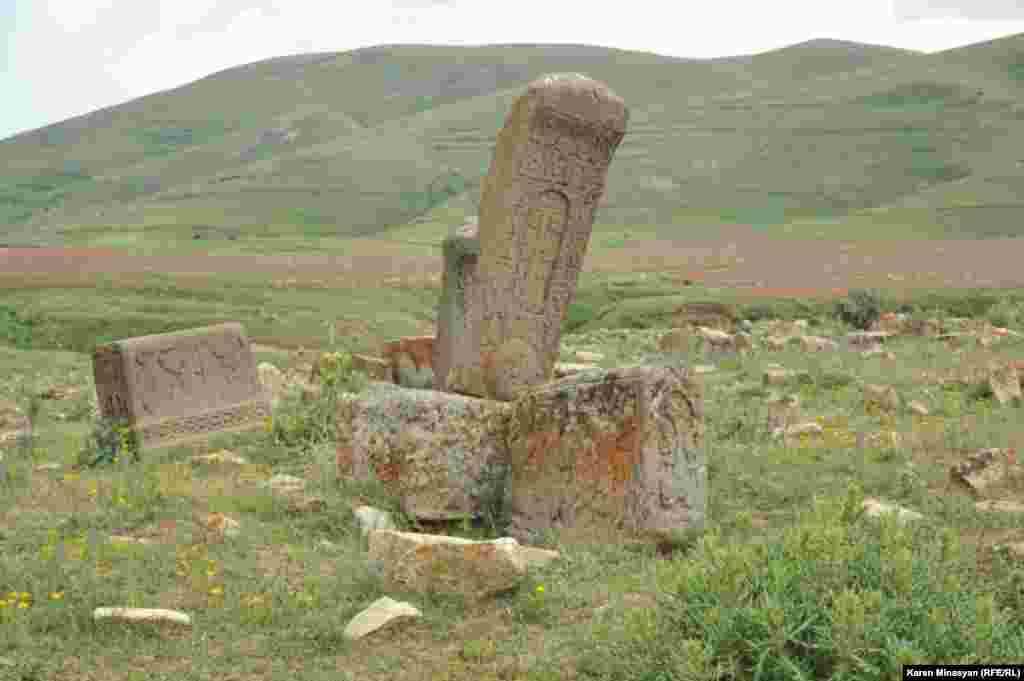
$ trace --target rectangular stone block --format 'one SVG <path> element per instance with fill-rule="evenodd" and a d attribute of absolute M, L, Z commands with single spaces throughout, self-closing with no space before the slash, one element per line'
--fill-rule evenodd
<path fill-rule="evenodd" d="M 93 356 L 94 375 L 100 413 L 105 417 L 126 419 L 138 436 L 141 447 L 160 447 L 200 439 L 214 432 L 240 430 L 259 426 L 272 414 L 269 399 L 259 380 L 250 343 L 241 324 L 228 323 L 176 332 L 118 340 L 95 348 Z"/>
<path fill-rule="evenodd" d="M 449 391 L 449 373 L 456 357 L 479 354 L 472 346 L 474 322 L 478 321 L 480 314 L 478 297 L 480 292 L 477 270 L 479 251 L 478 227 L 476 223 L 467 223 L 460 232 L 445 239 L 443 243 L 443 254 L 444 262 L 441 294 L 438 311 L 437 334 L 433 349 L 434 390 Z"/>
<path fill-rule="evenodd" d="M 439 358 L 445 390 L 501 400 L 513 400 L 517 392 L 550 379 L 557 356 L 562 325 L 567 307 L 572 300 L 612 156 L 624 137 L 628 115 L 624 102 L 604 84 L 579 74 L 554 74 L 535 80 L 514 104 L 498 136 L 490 169 L 483 183 L 479 219 L 479 253 L 475 274 L 479 291 L 464 301 L 462 316 L 452 319 L 439 314 L 439 325 L 449 324 L 446 339 L 456 331 L 467 336 L 460 350 Z M 456 341 L 438 343 L 444 353 Z M 455 291 L 459 283 L 454 274 L 448 286 Z"/>
<path fill-rule="evenodd" d="M 505 431 L 510 404 L 429 390 L 410 389 L 383 383 L 371 383 L 363 393 L 339 400 L 337 423 L 337 460 L 339 477 L 350 477 L 359 480 L 377 479 L 393 494 L 400 498 L 404 511 L 421 519 L 434 520 L 472 517 L 480 512 L 490 495 L 502 493 L 508 458 Z"/>
<path fill-rule="evenodd" d="M 514 402 L 509 424 L 511 535 L 524 542 L 535 540 L 535 533 L 550 529 L 559 531 L 563 541 L 598 542 L 641 540 L 670 541 L 686 529 L 702 530 L 706 511 L 706 466 L 704 450 L 703 398 L 699 380 L 688 367 L 650 367 L 588 370 L 528 391 Z"/>

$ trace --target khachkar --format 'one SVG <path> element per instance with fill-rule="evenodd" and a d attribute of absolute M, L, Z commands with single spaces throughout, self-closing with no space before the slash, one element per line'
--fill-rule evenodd
<path fill-rule="evenodd" d="M 214 432 L 248 429 L 260 425 L 271 414 L 269 398 L 259 380 L 250 344 L 241 323 L 228 323 L 177 332 L 124 339 L 98 346 L 93 355 L 93 366 L 99 407 L 103 417 L 125 419 L 135 432 L 142 447 L 164 446 L 202 438 Z"/>
<path fill-rule="evenodd" d="M 612 157 L 624 136 L 629 114 L 623 101 L 604 84 L 580 74 L 553 74 L 538 79 L 516 100 L 497 139 L 494 155 L 482 192 L 477 236 L 470 230 L 446 240 L 444 278 L 434 359 L 436 389 L 501 400 L 511 400 L 520 390 L 549 381 L 558 355 L 562 321 L 574 293 Z"/>

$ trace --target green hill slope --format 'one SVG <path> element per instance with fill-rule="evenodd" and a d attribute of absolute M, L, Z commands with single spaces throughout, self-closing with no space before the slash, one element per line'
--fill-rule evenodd
<path fill-rule="evenodd" d="M 0 141 L 0 243 L 123 246 L 144 250 L 187 249 L 250 251 L 342 250 L 352 236 L 400 239 L 437 237 L 475 211 L 479 182 L 490 160 L 492 144 L 512 101 L 529 81 L 547 72 L 578 71 L 607 82 L 631 107 L 629 131 L 613 162 L 598 229 L 670 238 L 705 236 L 721 223 L 750 224 L 785 234 L 855 238 L 859 235 L 992 236 L 1019 234 L 1013 215 L 1020 172 L 1016 151 L 1024 137 L 1024 34 L 932 54 L 831 40 L 815 40 L 757 55 L 699 61 L 589 46 L 497 45 L 478 47 L 380 46 L 347 52 L 282 57 L 228 69 L 195 82 Z M 412 222 L 424 213 L 433 226 Z"/>

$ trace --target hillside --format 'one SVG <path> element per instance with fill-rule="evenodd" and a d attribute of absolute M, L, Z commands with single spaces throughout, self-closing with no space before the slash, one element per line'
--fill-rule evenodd
<path fill-rule="evenodd" d="M 608 83 L 632 109 L 628 133 L 613 163 L 598 228 L 668 239 L 705 235 L 719 224 L 749 224 L 781 234 L 988 237 L 1020 234 L 1018 153 L 1024 134 L 1024 34 L 932 54 L 832 40 L 814 40 L 756 55 L 702 61 L 580 45 L 379 46 L 346 52 L 287 56 L 231 68 L 185 85 L 0 141 L 0 243 L 126 247 L 142 253 L 172 249 L 245 252 L 343 251 L 352 236 L 435 242 L 449 228 L 475 212 L 479 182 L 490 160 L 493 141 L 511 102 L 531 79 L 548 72 L 579 71 Z"/>

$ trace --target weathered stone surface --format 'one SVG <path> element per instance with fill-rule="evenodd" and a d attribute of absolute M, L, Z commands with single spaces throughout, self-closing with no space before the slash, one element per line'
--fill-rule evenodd
<path fill-rule="evenodd" d="M 548 529 L 560 529 L 566 541 L 610 541 L 617 537 L 665 540 L 686 529 L 703 527 L 706 505 L 706 463 L 704 457 L 703 397 L 699 382 L 688 369 L 676 367 L 635 367 L 626 369 L 601 370 L 569 377 L 531 390 L 515 402 L 509 426 L 511 533 L 521 539 Z"/>
<path fill-rule="evenodd" d="M 373 381 L 395 382 L 392 364 L 386 359 L 359 354 L 352 354 L 351 359 L 351 365 L 353 369 L 366 374 Z"/>
<path fill-rule="evenodd" d="M 160 447 L 203 438 L 214 432 L 248 429 L 260 426 L 271 413 L 270 402 L 259 380 L 249 341 L 240 323 L 230 323 L 172 333 L 124 339 L 97 347 L 93 356 L 94 377 L 101 414 L 106 417 L 125 418 L 138 435 L 142 447 Z"/>
<path fill-rule="evenodd" d="M 365 480 L 374 476 L 401 499 L 405 511 L 422 519 L 468 518 L 480 511 L 482 502 L 505 471 L 508 459 L 505 432 L 510 404 L 435 391 L 407 389 L 383 383 L 371 383 L 364 393 L 340 399 L 337 419 L 339 476 Z"/>
<path fill-rule="evenodd" d="M 1022 396 L 1020 381 L 1020 376 L 1015 366 L 1008 365 L 994 367 L 990 369 L 988 381 L 993 395 L 1000 404 L 1007 404 L 1015 399 L 1020 400 Z"/>
<path fill-rule="evenodd" d="M 442 289 L 438 312 L 437 334 L 433 349 L 434 389 L 448 391 L 448 377 L 453 368 L 454 358 L 479 355 L 470 329 L 479 322 L 482 288 L 477 271 L 480 249 L 478 234 L 479 228 L 476 223 L 468 223 L 457 233 L 445 239 L 443 243 L 443 258 Z"/>
<path fill-rule="evenodd" d="M 979 451 L 967 457 L 966 461 L 951 467 L 950 474 L 954 481 L 965 486 L 973 493 L 979 493 L 1005 479 L 1010 469 L 1016 465 L 1016 453 L 1013 449 L 989 448 Z"/>
<path fill-rule="evenodd" d="M 513 588 L 526 573 L 528 565 L 516 540 L 507 538 L 489 541 L 477 541 L 456 537 L 384 530 L 374 530 L 369 537 L 369 559 L 383 566 L 383 579 L 388 588 L 424 592 L 457 593 L 471 599 L 483 598 Z"/>
<path fill-rule="evenodd" d="M 548 381 L 558 354 L 562 324 L 567 306 L 572 299 L 610 162 L 625 133 L 628 116 L 624 102 L 603 84 L 578 74 L 556 74 L 540 78 L 515 102 L 497 139 L 492 163 L 482 189 L 478 241 L 446 241 L 446 280 L 439 317 L 437 384 L 442 390 L 511 401 L 521 389 Z M 474 249 L 479 251 L 472 278 L 466 276 L 467 261 Z M 478 290 L 471 293 L 461 285 L 474 278 Z"/>
<path fill-rule="evenodd" d="M 376 600 L 367 608 L 356 615 L 349 623 L 343 632 L 345 637 L 351 640 L 358 640 L 377 631 L 385 629 L 402 622 L 421 617 L 421 612 L 409 603 L 396 601 L 385 596 Z"/>

